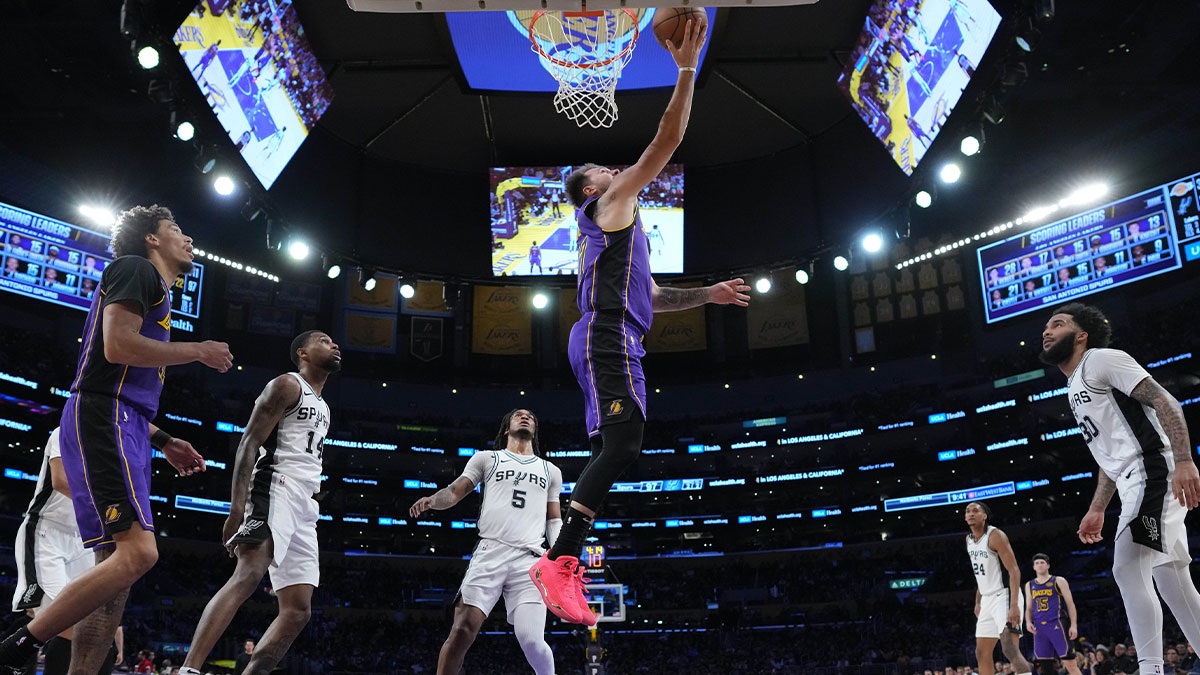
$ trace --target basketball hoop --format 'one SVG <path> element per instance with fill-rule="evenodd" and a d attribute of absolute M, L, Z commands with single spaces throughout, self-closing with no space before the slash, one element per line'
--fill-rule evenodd
<path fill-rule="evenodd" d="M 556 111 L 566 115 L 582 127 L 586 125 L 594 128 L 611 127 L 618 117 L 618 109 L 615 100 L 615 89 L 622 70 L 629 61 L 638 37 L 638 15 L 630 8 L 605 11 L 565 12 L 541 10 L 535 12 L 530 22 L 529 35 L 533 50 L 560 85 L 554 99 Z"/>

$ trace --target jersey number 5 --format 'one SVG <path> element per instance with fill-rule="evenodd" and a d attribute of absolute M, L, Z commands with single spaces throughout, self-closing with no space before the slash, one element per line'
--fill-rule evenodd
<path fill-rule="evenodd" d="M 514 490 L 511 504 L 514 508 L 524 508 L 526 503 L 525 496 L 526 492 L 521 490 Z"/>

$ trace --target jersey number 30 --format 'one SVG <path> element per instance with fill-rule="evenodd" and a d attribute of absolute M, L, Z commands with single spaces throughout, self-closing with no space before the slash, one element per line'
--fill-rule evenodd
<path fill-rule="evenodd" d="M 1095 439 L 1099 437 L 1100 433 L 1096 424 L 1089 416 L 1084 416 L 1079 423 L 1079 427 L 1086 443 L 1090 443 Z"/>

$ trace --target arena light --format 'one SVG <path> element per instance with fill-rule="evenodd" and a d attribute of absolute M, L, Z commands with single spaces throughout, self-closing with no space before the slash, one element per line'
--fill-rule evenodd
<path fill-rule="evenodd" d="M 115 222 L 115 216 L 110 210 L 86 204 L 79 206 L 79 212 L 93 224 L 101 227 L 110 228 Z"/>
<path fill-rule="evenodd" d="M 154 47 L 148 45 L 140 48 L 137 54 L 137 61 L 142 68 L 148 70 L 155 68 L 159 65 L 160 61 L 159 51 Z"/>
<path fill-rule="evenodd" d="M 538 292 L 533 295 L 532 302 L 533 306 L 537 309 L 544 309 L 548 304 L 548 296 L 542 292 Z"/>
<path fill-rule="evenodd" d="M 280 281 L 279 277 L 250 265 L 233 260 L 198 247 L 193 247 L 192 253 L 198 258 L 202 258 L 217 263 L 224 265 L 232 269 L 264 278 L 277 283 Z"/>
<path fill-rule="evenodd" d="M 879 252 L 883 247 L 883 239 L 881 235 L 876 232 L 871 232 L 864 235 L 860 243 L 862 247 L 866 252 L 874 254 Z"/>
<path fill-rule="evenodd" d="M 214 179 L 213 186 L 216 192 L 223 196 L 229 196 L 235 191 L 235 185 L 232 179 L 228 176 L 224 175 L 220 175 Z"/>
<path fill-rule="evenodd" d="M 415 285 L 411 282 L 406 281 L 399 286 L 399 291 L 401 296 L 406 299 L 410 299 L 415 296 Z"/>
<path fill-rule="evenodd" d="M 806 285 L 810 280 L 810 274 L 804 269 L 797 269 L 795 275 L 796 282 L 802 285 Z"/>
<path fill-rule="evenodd" d="M 194 138 L 195 130 L 194 125 L 188 121 L 182 121 L 176 126 L 175 137 L 182 141 L 189 141 Z"/>
<path fill-rule="evenodd" d="M 1094 202 L 1107 194 L 1109 189 L 1108 184 L 1098 183 L 1094 183 L 1080 188 L 1074 191 L 1065 198 L 1057 202 L 1060 207 L 1074 206 L 1088 204 Z"/>
<path fill-rule="evenodd" d="M 966 135 L 960 143 L 960 152 L 966 156 L 972 156 L 978 153 L 981 147 L 980 141 L 975 135 Z"/>
<path fill-rule="evenodd" d="M 370 292 L 374 290 L 377 284 L 375 277 L 375 270 L 370 268 L 363 267 L 359 269 L 359 283 L 365 291 Z"/>
<path fill-rule="evenodd" d="M 955 163 L 951 162 L 944 165 L 938 174 L 943 183 L 952 184 L 958 181 L 961 177 L 961 168 Z"/>
<path fill-rule="evenodd" d="M 915 194 L 914 201 L 917 206 L 921 208 L 929 208 L 933 201 L 933 196 L 930 191 L 922 189 Z"/>
<path fill-rule="evenodd" d="M 849 266 L 849 261 L 847 257 L 839 254 L 833 258 L 833 264 L 836 270 L 841 271 L 846 271 Z"/>
<path fill-rule="evenodd" d="M 769 277 L 765 275 L 758 278 L 755 282 L 755 291 L 762 294 L 768 293 L 771 289 L 772 283 Z"/>
<path fill-rule="evenodd" d="M 340 264 L 336 263 L 329 266 L 326 272 L 327 277 L 330 279 L 335 279 L 339 277 L 341 273 L 342 269 Z"/>
<path fill-rule="evenodd" d="M 293 259 L 299 261 L 307 259 L 311 251 L 310 246 L 304 240 L 297 238 L 293 238 L 288 246 L 288 253 Z"/>

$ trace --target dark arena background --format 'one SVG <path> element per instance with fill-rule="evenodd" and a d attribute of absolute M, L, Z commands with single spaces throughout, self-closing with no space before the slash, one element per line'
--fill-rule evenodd
<path fill-rule="evenodd" d="M 1111 320 L 1114 347 L 1128 352 L 1183 405 L 1196 455 L 1200 404 L 1200 91 L 1194 78 L 1200 11 L 1194 2 L 1007 0 L 823 0 L 817 3 L 713 6 L 688 131 L 670 166 L 640 197 L 647 223 L 662 223 L 660 285 L 704 285 L 740 276 L 753 288 L 749 308 L 715 305 L 658 316 L 645 339 L 648 419 L 640 458 L 622 474 L 597 517 L 583 556 L 594 582 L 612 584 L 598 628 L 547 620 L 557 673 L 778 673 L 890 675 L 976 673 L 973 572 L 964 547 L 966 503 L 984 499 L 1011 541 L 1024 581 L 1039 551 L 1070 584 L 1078 611 L 1078 663 L 1086 673 L 1137 672 L 1137 662 L 1113 653 L 1132 638 L 1112 569 L 1119 499 L 1110 504 L 1101 542 L 1084 545 L 1076 534 L 1100 474 L 1068 404 L 1063 373 L 1037 360 L 1048 316 L 1069 298 L 1099 306 Z M 227 341 L 235 366 L 223 375 L 197 364 L 168 367 L 156 425 L 190 442 L 209 460 L 206 473 L 178 478 L 163 459 L 153 459 L 152 503 L 160 560 L 132 589 L 124 619 L 124 669 L 152 660 L 154 672 L 176 673 L 204 607 L 235 567 L 220 542 L 237 445 L 262 386 L 291 367 L 289 342 L 309 328 L 329 332 L 345 361 L 323 392 L 332 412 L 318 503 L 321 576 L 309 623 L 279 666 L 286 673 L 433 673 L 451 624 L 456 592 L 476 543 L 480 496 L 412 519 L 409 505 L 454 481 L 474 453 L 491 449 L 500 417 L 517 407 L 537 413 L 541 453 L 563 470 L 563 509 L 589 455 L 580 391 L 567 360 L 567 337 L 576 318 L 573 216 L 561 181 L 581 163 L 632 164 L 652 138 L 676 80 L 663 49 L 643 34 L 627 74 L 639 83 L 616 90 L 619 120 L 609 129 L 582 128 L 553 109 L 554 82 L 504 10 L 532 7 L 466 3 L 306 0 L 14 1 L 3 10 L 0 124 L 0 227 L 6 271 L 0 282 L 0 584 L 8 597 L 18 583 L 13 543 L 34 490 L 45 445 L 71 392 L 87 309 L 105 263 L 112 219 L 131 205 L 167 204 L 195 245 L 197 269 L 172 289 L 172 341 Z M 493 611 L 464 661 L 467 674 L 531 672 L 501 608 Z M 212 651 L 205 672 L 231 672 L 244 640 L 260 638 L 277 609 L 266 577 Z M 1166 673 L 1200 667 L 1169 611 L 1165 612 Z M 997 672 L 1014 672 L 996 649 Z"/>

